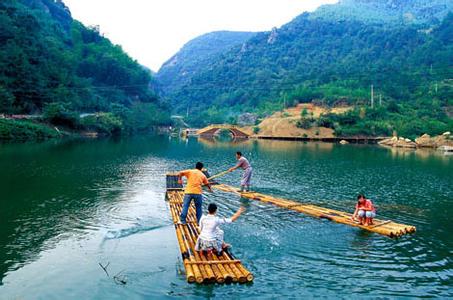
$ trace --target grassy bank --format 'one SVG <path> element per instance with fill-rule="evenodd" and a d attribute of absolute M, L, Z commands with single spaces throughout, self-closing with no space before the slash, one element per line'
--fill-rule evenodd
<path fill-rule="evenodd" d="M 15 141 L 46 140 L 44 139 L 56 138 L 62 136 L 59 132 L 52 128 L 46 125 L 37 123 L 31 121 L 25 120 L 20 120 L 0 119 L 0 140 Z"/>

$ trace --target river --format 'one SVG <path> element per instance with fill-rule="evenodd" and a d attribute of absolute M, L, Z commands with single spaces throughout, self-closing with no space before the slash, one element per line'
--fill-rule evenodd
<path fill-rule="evenodd" d="M 321 296 L 331 298 L 453 297 L 453 245 L 451 216 L 453 212 L 453 157 L 430 151 L 410 151 L 386 149 L 377 146 L 273 141 L 220 142 L 172 139 L 162 136 L 142 136 L 133 138 L 52 142 L 33 144 L 0 144 L 0 299 L 157 299 L 177 296 L 187 298 L 308 298 Z M 248 209 L 235 223 L 224 227 L 226 240 L 233 245 L 233 252 L 255 276 L 254 283 L 246 285 L 196 285 L 186 283 L 177 242 L 165 198 L 165 172 L 191 168 L 198 159 L 204 162 L 213 175 L 235 164 L 234 152 L 241 150 L 254 166 L 253 184 L 255 189 L 263 193 L 352 212 L 357 193 L 363 192 L 377 204 L 379 217 L 417 226 L 417 233 L 394 239 L 287 210 L 216 191 L 212 194 L 205 193 L 204 207 L 209 202 L 218 203 L 220 216 L 229 216 L 242 204 Z M 241 174 L 239 170 L 220 178 L 221 182 L 237 185 Z"/>

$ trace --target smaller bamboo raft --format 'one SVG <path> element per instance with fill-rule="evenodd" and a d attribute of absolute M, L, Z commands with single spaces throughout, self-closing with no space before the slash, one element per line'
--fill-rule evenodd
<path fill-rule="evenodd" d="M 305 204 L 289 200 L 274 197 L 254 192 L 239 192 L 237 188 L 223 184 L 218 184 L 211 186 L 214 188 L 222 191 L 236 194 L 242 197 L 267 203 L 313 216 L 330 220 L 339 223 L 361 228 L 373 232 L 391 237 L 399 237 L 406 234 L 416 232 L 416 226 L 401 224 L 388 220 L 373 219 L 373 225 L 367 226 L 361 225 L 351 220 L 352 214 L 336 210 L 321 207 L 309 204 Z"/>
<path fill-rule="evenodd" d="M 221 256 L 210 254 L 206 256 L 200 252 L 196 252 L 194 248 L 199 234 L 199 229 L 196 220 L 195 208 L 191 204 L 187 218 L 187 225 L 178 225 L 180 212 L 181 214 L 184 193 L 181 185 L 177 183 L 177 177 L 173 175 L 167 175 L 167 191 L 166 195 L 169 203 L 172 219 L 174 223 L 177 239 L 179 244 L 186 273 L 186 278 L 189 283 L 227 283 L 231 282 L 244 283 L 253 281 L 254 277 L 242 264 L 240 260 L 236 259 L 230 252 L 224 251 Z"/>

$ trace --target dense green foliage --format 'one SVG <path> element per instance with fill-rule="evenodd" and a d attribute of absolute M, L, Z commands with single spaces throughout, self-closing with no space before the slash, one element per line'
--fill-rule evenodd
<path fill-rule="evenodd" d="M 0 140 L 19 140 L 23 141 L 28 140 L 42 140 L 50 138 L 58 137 L 61 135 L 56 130 L 49 127 L 45 125 L 35 123 L 30 121 L 20 120 L 14 120 L 0 119 Z"/>
<path fill-rule="evenodd" d="M 237 45 L 240 45 L 253 36 L 255 33 L 247 32 L 218 31 L 205 34 L 192 40 L 182 47 L 180 51 L 166 62 L 162 66 L 157 75 L 157 79 L 160 85 L 161 91 L 164 95 L 180 87 L 185 84 L 190 84 L 190 79 L 199 72 L 202 71 L 205 65 L 217 60 L 219 55 Z"/>
<path fill-rule="evenodd" d="M 441 108 L 438 103 L 433 103 L 416 107 L 406 104 L 398 104 L 393 102 L 376 108 L 364 107 L 359 107 L 344 114 L 327 114 L 322 116 L 308 125 L 308 128 L 315 126 L 321 126 L 335 129 L 336 136 L 391 136 L 395 131 L 401 136 L 408 137 L 413 139 L 425 133 L 428 133 L 436 135 L 441 134 L 449 128 L 453 128 L 453 119 L 449 118 L 443 113 Z M 301 117 L 301 122 L 305 119 Z"/>
<path fill-rule="evenodd" d="M 358 20 L 352 17 L 348 20 L 330 19 L 324 14 L 303 14 L 284 26 L 271 32 L 258 33 L 244 43 L 218 55 L 215 60 L 205 62 L 194 75 L 178 74 L 179 86 L 167 87 L 167 96 L 181 113 L 189 107 L 193 117 L 189 122 L 196 125 L 231 121 L 241 112 L 254 112 L 264 115 L 301 102 L 315 102 L 326 105 L 345 103 L 361 106 L 370 104 L 370 89 L 373 84 L 375 105 L 381 101 L 385 105 L 394 102 L 406 108 L 401 114 L 409 118 L 415 114 L 408 113 L 418 110 L 437 110 L 438 115 L 428 118 L 441 122 L 445 130 L 449 125 L 444 110 L 452 105 L 453 85 L 450 79 L 452 75 L 453 50 L 452 46 L 453 14 L 447 15 L 449 7 L 439 6 L 433 1 L 434 8 L 430 11 L 430 2 L 420 0 L 406 6 L 424 22 L 407 23 L 392 23 L 383 17 L 380 24 Z M 383 15 L 384 10 L 379 10 L 382 1 L 353 1 L 363 14 L 374 14 L 373 18 Z M 393 12 L 394 16 L 403 16 L 406 5 L 399 1 L 386 1 L 384 8 Z M 329 5 L 329 11 L 343 10 L 343 5 Z"/>
<path fill-rule="evenodd" d="M 386 25 L 393 24 L 397 25 L 402 24 L 427 24 L 439 23 L 446 15 L 448 11 L 453 9 L 453 2 L 448 0 L 383 0 L 379 1 L 369 0 L 340 0 L 338 4 L 321 6 L 317 11 L 310 15 L 313 18 L 323 18 L 331 20 L 349 20 L 354 19 L 369 23 L 385 23 Z"/>
<path fill-rule="evenodd" d="M 163 117 L 148 120 L 150 125 L 168 123 L 169 119 L 168 109 L 161 103 L 153 90 L 153 85 L 150 72 L 133 60 L 118 46 L 114 45 L 100 34 L 96 27 L 86 28 L 80 23 L 72 19 L 69 11 L 61 1 L 47 0 L 1 0 L 0 5 L 0 113 L 42 113 L 48 105 L 50 109 L 60 109 L 64 107 L 64 116 L 49 116 L 48 120 L 56 124 L 74 127 L 81 125 L 77 120 L 77 115 L 81 112 L 111 112 L 114 105 L 119 105 L 128 110 L 134 110 L 136 105 L 151 104 L 154 114 L 157 110 Z"/>

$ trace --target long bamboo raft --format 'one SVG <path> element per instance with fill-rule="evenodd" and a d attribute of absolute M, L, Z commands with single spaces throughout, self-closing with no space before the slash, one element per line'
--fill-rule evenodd
<path fill-rule="evenodd" d="M 198 252 L 194 249 L 199 233 L 199 229 L 196 220 L 196 215 L 194 206 L 192 203 L 187 216 L 187 225 L 178 225 L 180 212 L 181 214 L 184 193 L 183 188 L 177 181 L 177 176 L 170 174 L 167 177 L 167 188 L 166 197 L 169 203 L 172 219 L 174 223 L 177 239 L 179 244 L 188 283 L 227 283 L 231 282 L 244 283 L 253 281 L 254 277 L 242 264 L 240 260 L 236 259 L 230 251 L 223 251 L 221 256 L 210 254 L 206 256 L 202 253 Z"/>
<path fill-rule="evenodd" d="M 406 234 L 416 232 L 416 227 L 414 226 L 396 223 L 390 220 L 385 220 L 373 219 L 373 225 L 368 226 L 364 226 L 351 220 L 352 214 L 340 211 L 309 204 L 305 204 L 281 198 L 274 197 L 255 192 L 240 192 L 237 188 L 223 184 L 213 184 L 212 188 L 222 191 L 236 194 L 242 197 L 267 203 L 313 216 L 330 220 L 339 223 L 361 228 L 373 232 L 391 237 L 399 237 Z"/>

